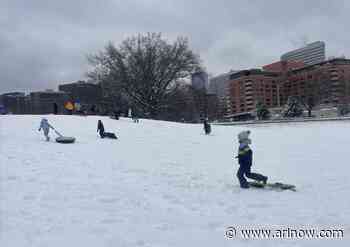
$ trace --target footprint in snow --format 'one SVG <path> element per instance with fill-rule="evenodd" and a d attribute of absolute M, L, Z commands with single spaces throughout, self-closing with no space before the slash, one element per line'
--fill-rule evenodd
<path fill-rule="evenodd" d="M 19 178 L 16 176 L 8 176 L 7 179 L 11 181 L 17 180 Z"/>
<path fill-rule="evenodd" d="M 99 222 L 102 224 L 110 225 L 113 224 L 120 223 L 121 221 L 121 220 L 110 218 L 106 219 L 104 219 Z"/>
<path fill-rule="evenodd" d="M 252 214 L 248 214 L 245 218 L 251 221 L 256 219 L 258 217 L 256 215 Z"/>
<path fill-rule="evenodd" d="M 145 246 L 146 244 L 147 243 L 143 240 L 138 240 L 136 243 L 137 246 Z"/>
<path fill-rule="evenodd" d="M 99 235 L 103 234 L 106 234 L 108 231 L 109 230 L 103 227 L 93 227 L 88 231 L 93 235 L 101 236 Z"/>
<path fill-rule="evenodd" d="M 27 182 L 32 183 L 36 182 L 38 180 L 35 178 L 29 178 L 28 177 Z"/>
<path fill-rule="evenodd" d="M 36 197 L 32 195 L 25 195 L 24 197 L 23 195 L 23 200 L 27 201 L 31 201 L 35 200 Z"/>
<path fill-rule="evenodd" d="M 270 206 L 269 204 L 263 203 L 255 203 L 253 204 L 249 204 L 247 205 L 249 209 L 250 208 L 266 208 Z"/>
<path fill-rule="evenodd" d="M 174 228 L 173 226 L 167 223 L 161 223 L 159 224 L 154 226 L 154 227 L 156 230 L 167 231 L 173 230 Z"/>
<path fill-rule="evenodd" d="M 98 200 L 100 201 L 98 202 L 109 204 L 110 203 L 114 203 L 118 201 L 118 199 L 116 198 L 103 198 Z"/>
<path fill-rule="evenodd" d="M 231 214 L 236 212 L 237 210 L 237 206 L 231 206 L 225 209 L 225 211 L 226 213 Z"/>
<path fill-rule="evenodd" d="M 209 222 L 208 225 L 209 228 L 213 230 L 215 230 L 219 228 L 220 228 L 221 230 L 222 226 L 220 222 Z"/>

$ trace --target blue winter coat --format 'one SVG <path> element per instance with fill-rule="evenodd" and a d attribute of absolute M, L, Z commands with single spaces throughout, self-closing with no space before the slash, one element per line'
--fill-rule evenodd
<path fill-rule="evenodd" d="M 243 166 L 248 167 L 252 166 L 252 155 L 253 153 L 249 146 L 245 144 L 241 144 L 239 148 L 238 159 L 240 165 Z"/>

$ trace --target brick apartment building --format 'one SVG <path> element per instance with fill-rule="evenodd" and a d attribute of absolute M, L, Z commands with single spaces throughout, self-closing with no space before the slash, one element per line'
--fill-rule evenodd
<path fill-rule="evenodd" d="M 245 70 L 232 74 L 230 78 L 228 94 L 230 99 L 230 114 L 237 114 L 251 112 L 255 110 L 256 102 L 263 102 L 268 108 L 284 106 L 290 96 L 294 96 L 306 101 L 311 98 L 316 106 L 323 105 L 335 106 L 339 104 L 350 104 L 350 59 L 338 58 L 308 66 L 303 66 L 300 62 L 283 61 L 264 66 L 264 70 L 255 69 Z"/>
<path fill-rule="evenodd" d="M 230 102 L 230 107 L 229 112 L 233 114 L 249 112 L 254 110 L 257 102 L 261 102 L 265 104 L 269 107 L 277 106 L 277 85 L 280 73 L 267 71 L 263 71 L 258 69 L 253 69 L 249 70 L 245 70 L 235 73 L 230 76 L 230 84 L 229 88 Z"/>
<path fill-rule="evenodd" d="M 278 61 L 264 66 L 262 67 L 264 71 L 277 72 L 279 72 L 288 71 L 305 67 L 305 63 L 301 61 Z"/>
<path fill-rule="evenodd" d="M 339 104 L 346 104 L 350 103 L 350 59 L 337 58 L 319 63 L 314 65 L 308 66 L 291 71 L 288 72 L 280 77 L 280 87 L 281 105 L 285 104 L 289 96 L 295 96 L 305 100 L 307 98 L 312 98 L 316 105 L 330 105 L 335 106 Z"/>

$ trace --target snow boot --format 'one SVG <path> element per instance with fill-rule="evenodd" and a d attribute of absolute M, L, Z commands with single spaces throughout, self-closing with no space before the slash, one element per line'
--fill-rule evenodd
<path fill-rule="evenodd" d="M 239 186 L 243 189 L 248 189 L 250 187 L 248 183 L 247 184 L 241 185 Z"/>
<path fill-rule="evenodd" d="M 267 183 L 268 177 L 266 175 L 262 181 L 262 182 L 265 186 Z"/>

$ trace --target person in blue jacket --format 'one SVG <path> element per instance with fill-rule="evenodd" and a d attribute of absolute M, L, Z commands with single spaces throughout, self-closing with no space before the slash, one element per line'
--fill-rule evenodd
<path fill-rule="evenodd" d="M 239 180 L 240 186 L 242 188 L 249 188 L 249 185 L 245 177 L 261 182 L 265 184 L 266 184 L 268 177 L 265 176 L 257 173 L 252 173 L 251 170 L 253 153 L 250 147 L 248 146 L 251 144 L 251 140 L 249 137 L 250 133 L 249 129 L 248 131 L 244 131 L 240 132 L 238 136 L 239 142 L 239 150 L 237 158 L 240 166 L 237 173 L 237 176 Z"/>

